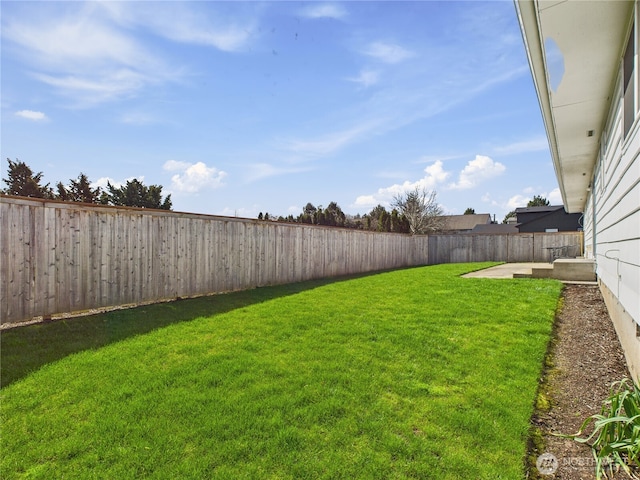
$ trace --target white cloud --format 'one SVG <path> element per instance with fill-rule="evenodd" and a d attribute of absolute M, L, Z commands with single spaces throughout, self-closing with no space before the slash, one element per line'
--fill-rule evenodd
<path fill-rule="evenodd" d="M 504 165 L 491 159 L 490 157 L 481 155 L 476 155 L 475 159 L 468 162 L 464 169 L 460 172 L 458 181 L 449 185 L 450 189 L 461 190 L 473 188 L 484 181 L 495 177 L 503 173 L 507 169 Z"/>
<path fill-rule="evenodd" d="M 365 49 L 363 53 L 385 63 L 394 64 L 399 63 L 415 55 L 411 52 L 398 45 L 381 42 L 373 42 Z"/>
<path fill-rule="evenodd" d="M 354 107 L 344 111 L 343 130 L 319 135 L 315 139 L 291 141 L 285 148 L 307 159 L 318 158 L 369 138 L 386 133 L 443 113 L 466 102 L 499 84 L 511 81 L 514 77 L 527 74 L 527 66 L 518 60 L 510 61 L 510 52 L 516 48 L 512 47 L 494 57 L 482 54 L 478 58 L 477 49 L 457 49 L 451 46 L 440 47 L 432 52 L 427 49 L 421 55 L 430 59 L 430 63 L 412 62 L 409 69 L 399 63 L 417 54 L 391 43 L 375 42 L 360 51 L 385 62 L 397 64 L 384 71 L 385 83 L 378 81 L 375 93 Z M 361 75 L 349 80 L 360 81 L 361 85 L 374 81 L 375 75 Z M 368 68 L 363 72 L 374 72 L 375 68 Z M 458 92 L 452 97 L 451 91 Z"/>
<path fill-rule="evenodd" d="M 355 201 L 352 207 L 371 208 L 379 204 L 389 206 L 395 197 L 404 193 L 415 189 L 428 191 L 437 189 L 436 187 L 446 181 L 450 174 L 443 169 L 443 162 L 437 161 L 424 169 L 425 176 L 414 182 L 406 181 L 401 184 L 395 184 L 388 187 L 381 188 L 374 194 L 358 196 Z"/>
<path fill-rule="evenodd" d="M 100 177 L 96 182 L 91 183 L 91 187 L 94 188 L 99 187 L 103 190 L 107 188 L 107 184 L 110 183 L 113 187 L 118 188 L 122 187 L 124 185 L 129 181 L 136 179 L 141 182 L 144 182 L 144 176 L 130 177 L 120 181 L 115 180 L 109 177 Z"/>
<path fill-rule="evenodd" d="M 163 2 L 161 8 L 153 3 L 141 2 L 101 2 L 95 6 L 99 9 L 112 21 L 121 27 L 128 29 L 139 27 L 149 30 L 154 34 L 178 42 L 210 46 L 223 51 L 236 51 L 244 48 L 252 36 L 254 22 L 251 18 L 239 20 L 231 16 L 223 16 L 220 10 L 215 11 L 208 5 L 203 5 L 198 2 Z"/>
<path fill-rule="evenodd" d="M 526 207 L 528 202 L 533 199 L 534 196 L 539 196 L 547 199 L 550 205 L 563 205 L 560 189 L 556 188 L 549 192 L 541 191 L 539 188 L 527 187 L 523 189 L 524 195 L 515 195 L 507 201 L 507 206 L 509 209 L 522 208 Z"/>
<path fill-rule="evenodd" d="M 244 47 L 250 37 L 250 33 L 241 27 L 233 26 L 224 31 L 212 32 L 203 31 L 197 32 L 190 31 L 186 29 L 174 29 L 169 31 L 169 38 L 180 42 L 193 43 L 211 46 L 223 51 L 232 52 L 240 50 Z"/>
<path fill-rule="evenodd" d="M 76 106 L 83 107 L 92 106 L 102 102 L 131 95 L 152 84 L 165 82 L 177 78 L 177 69 L 168 67 L 163 60 L 155 55 L 127 32 L 120 29 L 97 12 L 92 3 L 75 5 L 63 15 L 48 9 L 26 20 L 10 18 L 4 24 L 3 41 L 11 43 L 38 80 L 57 89 L 61 94 L 70 97 Z"/>
<path fill-rule="evenodd" d="M 509 198 L 505 206 L 510 210 L 514 210 L 517 208 L 521 208 L 526 207 L 527 203 L 531 200 L 531 197 L 526 196 L 518 194 Z"/>
<path fill-rule="evenodd" d="M 513 155 L 523 153 L 531 152 L 548 150 L 549 146 L 547 138 L 543 136 L 539 136 L 531 139 L 496 147 L 493 149 L 495 154 L 502 155 Z"/>
<path fill-rule="evenodd" d="M 444 171 L 442 161 L 438 160 L 424 170 L 427 175 L 420 180 L 418 187 L 420 188 L 433 189 L 439 184 L 445 181 L 451 173 Z"/>
<path fill-rule="evenodd" d="M 379 72 L 371 70 L 362 70 L 358 76 L 356 77 L 347 78 L 347 80 L 361 85 L 362 87 L 366 88 L 376 84 L 379 80 Z"/>
<path fill-rule="evenodd" d="M 538 189 L 531 187 L 522 188 L 522 193 L 516 194 L 510 197 L 505 202 L 504 200 L 500 201 L 493 199 L 489 193 L 482 195 L 481 200 L 495 207 L 502 209 L 505 213 L 516 209 L 517 208 L 525 208 L 530 200 L 536 195 L 539 195 L 549 201 L 551 205 L 559 205 L 563 204 L 560 193 L 559 188 L 555 188 L 548 193 L 542 192 Z"/>
<path fill-rule="evenodd" d="M 15 115 L 22 118 L 33 121 L 47 121 L 48 117 L 43 112 L 28 110 L 21 110 L 16 112 L 15 111 Z"/>
<path fill-rule="evenodd" d="M 295 154 L 302 156 L 304 158 L 315 158 L 330 154 L 371 133 L 380 126 L 380 120 L 372 119 L 343 130 L 330 133 L 317 140 L 292 140 L 285 142 L 284 148 Z"/>
<path fill-rule="evenodd" d="M 99 78 L 94 78 L 82 75 L 56 76 L 40 74 L 34 76 L 44 83 L 57 88 L 60 93 L 74 99 L 76 106 L 85 108 L 118 98 L 132 95 L 146 85 L 154 83 L 154 80 L 145 78 L 142 74 L 126 69 L 108 73 Z"/>
<path fill-rule="evenodd" d="M 87 70 L 108 61 L 131 67 L 149 62 L 149 52 L 122 32 L 85 10 L 79 10 L 73 15 L 51 19 L 33 19 L 29 22 L 8 21 L 3 34 L 6 39 L 25 48 L 25 55 L 29 55 L 33 61 L 42 67 L 57 69 L 78 69 Z"/>
<path fill-rule="evenodd" d="M 167 160 L 163 166 L 163 169 L 170 172 L 175 171 L 184 171 L 188 169 L 192 164 L 187 162 L 181 161 L 171 160 Z"/>
<path fill-rule="evenodd" d="M 218 214 L 218 215 L 222 216 L 244 218 L 255 218 L 257 215 L 253 212 L 257 211 L 255 207 L 251 209 L 242 207 L 235 209 L 228 207 L 223 208 Z"/>
<path fill-rule="evenodd" d="M 106 189 L 108 183 L 112 183 L 110 184 L 116 187 L 116 188 L 120 186 L 121 184 L 109 177 L 101 177 L 96 181 L 91 184 L 92 189 L 93 188 L 99 187 L 102 189 Z"/>
<path fill-rule="evenodd" d="M 263 179 L 265 178 L 302 172 L 310 170 L 310 167 L 279 167 L 266 163 L 257 163 L 249 166 L 249 170 L 247 172 L 247 180 L 251 182 Z"/>
<path fill-rule="evenodd" d="M 377 197 L 374 195 L 362 195 L 357 197 L 353 205 L 354 208 L 373 208 L 378 205 Z"/>
<path fill-rule="evenodd" d="M 420 45 L 420 50 L 410 51 L 398 43 L 378 41 L 358 46 L 358 52 L 393 66 L 382 70 L 385 66 L 378 64 L 363 68 L 358 75 L 348 79 L 365 86 L 377 81 L 375 91 L 354 106 L 339 113 L 342 130 L 319 134 L 314 138 L 291 141 L 284 148 L 301 156 L 297 160 L 318 158 L 374 136 L 378 136 L 433 117 L 463 104 L 500 84 L 512 81 L 515 77 L 528 74 L 528 66 L 521 62 L 521 48 L 516 45 L 495 45 L 495 36 L 480 36 L 481 44 L 471 48 L 465 47 L 461 48 L 456 44 Z M 418 55 L 425 58 L 429 58 L 429 62 L 402 62 Z M 380 70 L 377 78 L 371 73 Z M 456 28 L 465 29 L 464 22 Z M 503 146 L 503 151 L 510 151 Z"/>
<path fill-rule="evenodd" d="M 208 167 L 204 162 L 198 162 L 194 164 L 182 161 L 168 160 L 163 166 L 164 170 L 172 172 L 181 172 L 174 174 L 171 178 L 173 189 L 180 192 L 193 193 L 197 192 L 206 188 L 217 188 L 223 185 L 223 179 L 227 176 L 226 172 L 218 170 L 214 167 Z"/>
<path fill-rule="evenodd" d="M 481 200 L 486 203 L 491 203 L 492 205 L 496 205 L 496 202 L 492 200 L 490 193 L 487 192 L 481 196 Z"/>
<path fill-rule="evenodd" d="M 340 20 L 347 16 L 347 12 L 342 5 L 329 3 L 319 4 L 310 6 L 306 8 L 301 11 L 302 16 L 313 19 L 318 18 L 331 18 Z"/>
<path fill-rule="evenodd" d="M 123 114 L 120 118 L 120 122 L 130 125 L 136 125 L 140 126 L 156 124 L 157 123 L 161 123 L 161 120 L 151 115 L 141 112 L 131 112 Z"/>
<path fill-rule="evenodd" d="M 231 18 L 214 18 L 200 10 L 187 8 L 180 2 L 171 2 L 163 4 L 163 8 L 159 9 L 155 6 L 141 9 L 136 21 L 143 26 L 149 28 L 156 34 L 177 42 L 209 46 L 225 52 L 234 52 L 244 49 L 253 36 L 254 27 L 252 20 L 239 22 Z"/>
<path fill-rule="evenodd" d="M 406 171 L 396 170 L 381 170 L 374 173 L 373 175 L 378 178 L 393 180 L 397 180 L 405 178 L 410 175 Z"/>
<path fill-rule="evenodd" d="M 23 17 L 6 17 L 3 21 L 3 42 L 12 47 L 32 72 L 36 79 L 54 88 L 58 93 L 71 99 L 74 107 L 85 108 L 118 99 L 132 97 L 150 86 L 179 81 L 185 77 L 185 67 L 169 63 L 168 57 L 142 34 L 149 33 L 177 42 L 203 45 L 230 52 L 243 49 L 253 36 L 253 19 L 236 22 L 231 18 L 215 17 L 211 9 L 194 3 L 166 2 L 160 7 L 142 2 L 70 2 L 69 8 L 61 9 L 45 4 L 41 9 Z"/>
<path fill-rule="evenodd" d="M 459 154 L 451 154 L 447 155 L 425 155 L 421 157 L 417 163 L 434 163 L 438 161 L 446 161 L 460 158 L 464 156 Z"/>
<path fill-rule="evenodd" d="M 547 199 L 549 200 L 551 206 L 552 205 L 562 205 L 563 201 L 561 193 L 559 188 L 556 188 L 549 192 Z"/>

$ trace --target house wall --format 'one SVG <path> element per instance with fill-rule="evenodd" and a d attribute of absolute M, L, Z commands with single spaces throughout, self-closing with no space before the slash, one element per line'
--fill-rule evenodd
<path fill-rule="evenodd" d="M 563 208 L 556 211 L 542 214 L 538 213 L 518 213 L 518 222 L 523 224 L 519 226 L 520 233 L 539 232 L 544 232 L 548 229 L 556 229 L 560 232 L 569 231 L 577 231 L 582 228 L 581 220 L 582 214 L 567 214 Z"/>
<path fill-rule="evenodd" d="M 625 138 L 623 127 L 624 106 L 621 75 L 615 87 L 611 110 L 602 135 L 600 153 L 594 172 L 584 214 L 585 250 L 587 256 L 596 259 L 599 282 L 612 319 L 615 325 L 634 378 L 640 378 L 640 280 L 640 159 L 640 114 L 636 113 L 634 123 Z M 634 109 L 637 113 L 640 105 L 636 99 Z M 639 82 L 636 68 L 635 81 Z"/>

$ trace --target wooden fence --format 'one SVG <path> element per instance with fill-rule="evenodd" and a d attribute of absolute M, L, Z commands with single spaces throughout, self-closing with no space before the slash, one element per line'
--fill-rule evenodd
<path fill-rule="evenodd" d="M 41 316 L 215 293 L 372 271 L 427 264 L 427 238 L 304 225 L 139 209 L 108 207 L 0 196 L 0 323 L 14 323 Z"/>
<path fill-rule="evenodd" d="M 581 232 L 565 234 L 455 235 L 413 236 L 315 226 L 162 211 L 89 205 L 5 196 L 0 196 L 0 324 L 21 322 L 36 317 L 216 293 L 344 275 L 430 264 L 493 260 L 511 262 L 548 261 L 547 246 L 582 245 Z"/>
<path fill-rule="evenodd" d="M 557 233 L 529 233 L 507 234 L 472 234 L 429 235 L 428 252 L 428 264 L 492 261 L 517 262 L 547 262 L 552 259 L 553 251 L 560 247 L 570 247 L 563 250 L 573 256 L 581 256 L 583 252 L 583 232 L 561 232 Z"/>

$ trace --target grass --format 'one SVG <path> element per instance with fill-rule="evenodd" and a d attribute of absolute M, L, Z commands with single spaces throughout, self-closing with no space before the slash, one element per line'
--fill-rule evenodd
<path fill-rule="evenodd" d="M 131 309 L 113 311 L 108 313 L 43 323 L 27 327 L 2 331 L 0 338 L 0 385 L 4 387 L 47 364 L 81 351 L 100 348 L 136 335 L 146 334 L 156 329 L 202 317 L 217 315 L 265 301 L 291 295 L 333 282 L 325 279 L 218 295 L 152 305 Z"/>
<path fill-rule="evenodd" d="M 171 303 L 7 331 L 2 334 L 3 376 L 10 375 L 1 393 L 1 478 L 232 478 L 236 479 L 361 478 L 514 479 L 524 477 L 527 434 L 539 378 L 562 284 L 551 280 L 462 279 L 459 275 L 489 264 L 457 264 L 408 269 L 333 282 L 316 282 Z M 45 345 L 50 334 L 54 345 Z M 38 360 L 43 349 L 47 360 Z"/>
<path fill-rule="evenodd" d="M 534 409 L 529 434 L 529 439 L 527 449 L 527 479 L 532 480 L 539 480 L 547 477 L 537 469 L 537 462 L 538 458 L 541 454 L 546 453 L 546 444 L 543 430 L 539 425 L 539 419 L 550 411 L 553 406 L 553 393 L 552 382 L 554 378 L 559 372 L 555 363 L 555 352 L 558 342 L 558 338 L 557 323 L 555 323 L 547 348 L 534 405 Z M 561 311 L 564 307 L 562 298 L 560 298 L 557 305 L 557 310 Z"/>

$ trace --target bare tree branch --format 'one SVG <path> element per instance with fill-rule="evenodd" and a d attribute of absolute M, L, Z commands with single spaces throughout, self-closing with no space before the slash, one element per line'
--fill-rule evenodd
<path fill-rule="evenodd" d="M 415 189 L 395 196 L 392 205 L 408 220 L 411 234 L 423 234 L 435 232 L 443 229 L 442 209 L 437 202 L 437 195 L 436 191 L 428 191 L 424 189 L 420 189 L 416 187 Z"/>

